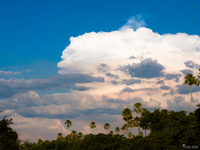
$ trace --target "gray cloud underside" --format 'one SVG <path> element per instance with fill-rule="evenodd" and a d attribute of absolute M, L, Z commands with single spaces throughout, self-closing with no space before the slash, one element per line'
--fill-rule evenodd
<path fill-rule="evenodd" d="M 185 70 L 181 70 L 181 71 L 184 75 L 185 76 L 190 73 L 193 73 L 193 71 L 189 69 L 183 69 Z"/>
<path fill-rule="evenodd" d="M 139 79 L 123 79 L 122 81 L 122 85 L 123 84 L 129 85 L 139 83 L 137 84 L 141 83 L 141 80 Z"/>
<path fill-rule="evenodd" d="M 123 91 L 121 91 L 122 93 L 127 92 L 131 92 L 142 91 L 146 91 L 147 89 L 147 91 L 160 90 L 157 88 L 146 88 L 138 89 L 134 89 L 127 87 L 121 90 Z"/>
<path fill-rule="evenodd" d="M 179 82 L 179 78 L 183 75 L 179 74 L 172 74 L 169 73 L 165 74 L 165 79 L 167 80 L 171 80 L 175 79 L 175 82 Z"/>
<path fill-rule="evenodd" d="M 107 64 L 101 63 L 103 64 L 100 64 L 97 68 L 98 71 L 104 73 L 108 72 L 110 69 L 110 68 Z"/>
<path fill-rule="evenodd" d="M 175 97 L 173 101 L 167 100 L 168 108 L 168 109 L 178 111 L 183 110 L 189 112 L 190 110 L 190 104 L 186 102 L 184 97 L 180 96 L 176 97 Z"/>
<path fill-rule="evenodd" d="M 175 94 L 174 90 L 171 90 L 171 91 L 167 93 L 164 93 L 161 95 L 165 96 L 170 95 L 174 95 Z"/>
<path fill-rule="evenodd" d="M 119 78 L 119 76 L 111 73 L 106 73 L 106 76 L 117 79 Z"/>
<path fill-rule="evenodd" d="M 61 113 L 57 114 L 46 112 L 48 113 L 43 112 L 41 113 L 34 110 L 34 108 L 26 108 L 22 109 L 17 109 L 16 112 L 20 115 L 24 117 L 31 118 L 38 118 L 36 117 L 42 118 L 57 119 L 62 119 L 71 118 L 71 119 L 75 118 L 80 117 L 80 113 L 81 114 L 79 110 L 75 110 L 74 108 L 73 112 L 67 113 Z"/>
<path fill-rule="evenodd" d="M 149 78 L 162 77 L 164 75 L 163 71 L 165 68 L 155 60 L 150 59 L 152 58 L 148 58 L 146 59 L 141 61 L 141 63 L 133 63 L 132 65 L 128 64 L 130 65 L 125 65 L 119 68 L 122 72 L 123 71 L 128 74 L 132 76 L 131 77 L 145 78 Z"/>
<path fill-rule="evenodd" d="M 180 94 L 189 94 L 190 92 L 190 86 L 188 85 L 181 84 L 183 85 L 177 85 L 176 88 L 177 86 L 177 91 L 175 92 L 178 92 Z M 200 91 L 200 87 L 198 87 L 194 85 L 192 87 L 192 91 L 193 93 L 198 92 Z"/>
<path fill-rule="evenodd" d="M 82 111 L 82 115 L 83 114 L 88 116 L 89 115 L 97 115 L 102 114 L 117 115 L 121 115 L 122 111 L 118 109 L 106 108 L 95 108 L 93 109 L 89 109 Z"/>
<path fill-rule="evenodd" d="M 89 87 L 79 86 L 78 86 L 75 84 L 82 83 L 102 82 L 104 82 L 104 78 L 102 77 L 94 77 L 89 75 L 83 74 L 70 74 L 68 75 L 60 75 L 51 77 L 47 79 L 37 79 L 23 80 L 25 79 L 8 80 L 0 79 L 0 98 L 7 98 L 12 96 L 18 93 L 21 93 L 26 92 L 32 90 L 40 90 L 44 91 L 49 90 L 63 89 L 72 90 L 84 91 L 89 89 Z"/>
<path fill-rule="evenodd" d="M 164 84 L 164 80 L 160 80 L 156 82 L 158 83 L 156 84 Z"/>
<path fill-rule="evenodd" d="M 160 89 L 163 90 L 169 90 L 171 88 L 168 86 L 161 86 Z"/>
<path fill-rule="evenodd" d="M 196 67 L 196 63 L 194 61 L 190 60 L 185 62 L 184 61 L 185 66 L 189 68 L 193 68 L 192 69 Z"/>

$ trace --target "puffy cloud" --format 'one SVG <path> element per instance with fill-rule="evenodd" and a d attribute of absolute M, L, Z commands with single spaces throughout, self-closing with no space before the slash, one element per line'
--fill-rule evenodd
<path fill-rule="evenodd" d="M 160 89 L 165 90 L 169 90 L 171 88 L 168 86 L 161 86 Z"/>
<path fill-rule="evenodd" d="M 105 64 L 110 67 L 109 69 L 116 72 L 117 66 L 123 66 L 129 64 L 140 64 L 138 61 L 142 58 L 144 59 L 151 58 L 152 62 L 155 66 L 151 67 L 159 67 L 158 62 L 162 67 L 160 65 L 160 70 L 164 70 L 168 72 L 176 72 L 185 69 L 185 62 L 189 60 L 193 60 L 194 62 L 198 62 L 198 58 L 200 51 L 197 50 L 200 48 L 200 40 L 199 36 L 195 35 L 189 35 L 184 33 L 170 34 L 166 34 L 162 35 L 155 33 L 150 29 L 143 27 L 141 27 L 136 30 L 129 28 L 122 30 L 107 32 L 99 32 L 97 33 L 93 32 L 84 34 L 77 37 L 70 37 L 70 44 L 63 52 L 62 57 L 62 61 L 57 64 L 60 69 L 59 73 L 63 74 L 74 73 L 91 73 L 96 74 L 98 70 L 97 69 L 100 64 Z M 157 61 L 157 66 L 156 64 L 155 60 Z M 135 59 L 128 59 L 133 58 Z"/>
<path fill-rule="evenodd" d="M 196 63 L 193 61 L 192 60 L 184 62 L 185 66 L 193 69 L 194 68 L 196 67 Z"/>
<path fill-rule="evenodd" d="M 174 90 L 171 90 L 171 91 L 167 93 L 164 93 L 161 95 L 165 96 L 170 95 L 174 95 L 175 94 Z"/>
<path fill-rule="evenodd" d="M 155 83 L 159 84 L 164 84 L 164 80 L 160 80 Z"/>
<path fill-rule="evenodd" d="M 98 71 L 105 73 L 109 71 L 110 69 L 111 68 L 107 65 L 105 64 L 101 64 L 97 67 Z"/>
<path fill-rule="evenodd" d="M 126 65 L 122 67 L 120 67 L 120 70 L 124 71 L 129 74 L 133 77 L 144 78 L 152 78 L 159 77 L 163 76 L 163 73 L 164 67 L 155 60 L 153 60 L 150 58 L 147 59 L 143 60 L 142 59 L 141 63 L 134 63 L 131 65 Z"/>
<path fill-rule="evenodd" d="M 179 80 L 182 75 L 180 74 L 173 74 L 167 73 L 165 76 L 166 81 L 167 80 L 170 80 L 175 79 L 176 82 L 179 82 Z"/>
<path fill-rule="evenodd" d="M 111 73 L 106 73 L 106 76 L 113 78 L 118 79 L 118 76 Z"/>
<path fill-rule="evenodd" d="M 136 91 L 131 88 L 127 87 L 123 89 L 122 92 L 122 93 L 127 92 L 132 92 Z"/>

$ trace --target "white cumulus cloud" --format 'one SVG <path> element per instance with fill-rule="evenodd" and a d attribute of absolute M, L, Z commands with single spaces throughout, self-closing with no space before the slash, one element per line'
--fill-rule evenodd
<path fill-rule="evenodd" d="M 141 27 L 135 31 L 129 27 L 125 30 L 121 30 L 109 32 L 99 32 L 97 33 L 93 32 L 84 34 L 77 37 L 70 37 L 70 44 L 63 52 L 62 57 L 62 61 L 57 64 L 60 69 L 59 73 L 63 74 L 74 73 L 93 73 L 97 72 L 97 69 L 100 64 L 105 64 L 111 67 L 111 69 L 116 70 L 118 66 L 121 66 L 138 62 L 140 57 L 147 58 L 151 58 L 164 66 L 166 70 L 173 72 L 185 69 L 185 62 L 191 60 L 198 63 L 199 62 L 198 58 L 200 55 L 200 51 L 198 50 L 200 47 L 200 37 L 196 35 L 190 35 L 183 33 L 171 34 L 167 34 L 161 35 L 152 31 L 152 30 L 145 27 Z M 132 56 L 138 56 L 138 59 L 127 59 Z"/>

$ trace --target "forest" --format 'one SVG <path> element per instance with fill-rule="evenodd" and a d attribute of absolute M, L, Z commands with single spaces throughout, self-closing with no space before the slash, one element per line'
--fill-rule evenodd
<path fill-rule="evenodd" d="M 57 134 L 57 139 L 51 141 L 47 140 L 44 141 L 40 139 L 35 143 L 30 142 L 27 140 L 23 141 L 18 138 L 18 133 L 9 126 L 13 124 L 12 118 L 8 118 L 5 116 L 0 122 L 0 150 L 146 150 L 150 149 L 155 150 L 170 150 L 193 149 L 200 149 L 200 103 L 197 107 L 193 112 L 192 105 L 192 85 L 199 85 L 199 81 L 196 77 L 189 73 L 185 78 L 184 83 L 189 85 L 191 89 L 191 112 L 189 113 L 183 110 L 179 111 L 170 111 L 166 109 L 155 109 L 151 112 L 142 106 L 142 105 L 139 101 L 133 105 L 133 109 L 137 116 L 138 117 L 133 117 L 132 112 L 130 108 L 124 108 L 122 111 L 122 120 L 124 121 L 124 125 L 121 127 L 116 127 L 114 131 L 110 131 L 107 133 L 110 127 L 109 123 L 104 123 L 104 129 L 106 130 L 106 134 L 101 133 L 93 134 L 93 130 L 97 127 L 95 122 L 91 122 L 90 125 L 92 132 L 91 134 L 82 135 L 84 133 L 73 130 L 68 135 L 64 137 L 61 132 Z M 68 119 L 65 123 L 68 130 L 72 126 L 72 122 Z M 136 135 L 132 134 L 132 130 L 135 126 L 138 130 L 138 133 Z M 146 132 L 147 130 L 151 132 L 147 136 Z M 143 130 L 144 134 L 140 131 Z"/>

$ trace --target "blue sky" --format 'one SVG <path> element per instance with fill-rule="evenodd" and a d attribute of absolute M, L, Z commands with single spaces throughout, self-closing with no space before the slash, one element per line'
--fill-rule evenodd
<path fill-rule="evenodd" d="M 29 138 L 34 141 L 39 137 L 54 139 L 58 132 L 68 133 L 63 124 L 65 119 L 71 119 L 75 122 L 74 129 L 78 130 L 80 125 L 85 124 L 80 130 L 84 133 L 89 133 L 90 129 L 86 124 L 94 119 L 100 125 L 110 120 L 115 126 L 119 126 L 123 124 L 120 114 L 123 108 L 127 106 L 131 108 L 133 103 L 138 101 L 143 103 L 148 109 L 153 110 L 154 107 L 188 111 L 190 99 L 189 90 L 187 86 L 182 86 L 184 76 L 188 73 L 197 73 L 198 66 L 195 63 L 199 64 L 200 37 L 200 0 L 171 0 L 167 1 L 155 0 L 148 1 L 144 0 L 139 1 L 133 0 L 65 0 L 52 1 L 42 0 L 0 0 L 0 7 L 0 98 L 1 108 L 5 114 L 9 114 L 18 123 L 15 127 L 20 134 L 22 139 Z M 198 103 L 199 91 L 198 87 L 194 87 L 194 106 Z M 86 116 L 92 112 L 98 113 L 99 117 L 91 116 L 89 120 Z M 96 132 L 102 132 L 103 129 L 99 128 Z M 44 126 L 43 133 L 38 132 Z M 41 126 L 35 122 L 42 121 Z M 51 108 L 52 112 L 48 112 Z M 31 139 L 34 135 L 35 139 Z"/>

